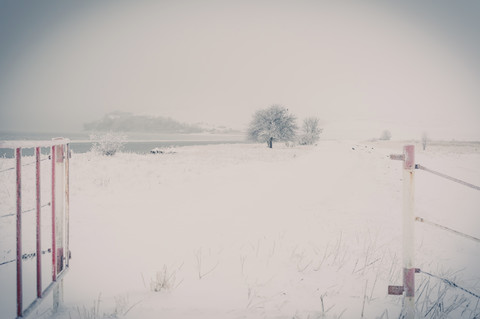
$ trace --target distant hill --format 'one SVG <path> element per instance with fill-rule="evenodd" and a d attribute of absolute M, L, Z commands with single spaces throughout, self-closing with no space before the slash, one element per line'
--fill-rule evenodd
<path fill-rule="evenodd" d="M 227 133 L 233 130 L 223 127 L 218 128 L 201 124 L 192 124 L 182 123 L 170 118 L 166 117 L 142 115 L 137 115 L 127 112 L 113 112 L 107 114 L 100 120 L 84 124 L 84 130 L 91 131 L 109 131 L 132 132 L 159 133 L 200 133 L 204 132 L 217 133 Z"/>

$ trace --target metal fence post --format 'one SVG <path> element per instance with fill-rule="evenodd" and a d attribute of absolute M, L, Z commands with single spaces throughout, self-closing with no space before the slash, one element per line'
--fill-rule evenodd
<path fill-rule="evenodd" d="M 70 230 L 69 226 L 70 212 L 69 206 L 70 208 L 70 189 L 69 185 L 70 177 L 70 156 L 71 152 L 69 143 L 67 143 L 65 153 L 65 228 L 66 226 L 65 233 L 66 238 L 65 243 L 66 265 L 67 269 L 69 267 L 70 257 L 71 257 L 69 245 L 70 241 Z"/>
<path fill-rule="evenodd" d="M 22 208 L 21 167 L 21 157 L 22 152 L 21 148 L 16 148 L 16 273 L 17 295 L 17 316 L 21 317 L 23 313 L 23 291 L 22 268 Z"/>
<path fill-rule="evenodd" d="M 52 254 L 55 255 L 54 264 L 55 270 L 54 275 L 55 281 L 61 276 L 64 270 L 65 262 L 64 250 L 65 242 L 65 213 L 64 209 L 65 191 L 65 167 L 64 163 L 65 157 L 65 144 L 60 144 L 52 148 L 52 180 L 54 181 L 52 184 L 52 193 L 55 200 L 55 212 L 54 217 L 52 214 L 52 226 L 55 235 L 53 238 L 54 244 L 54 250 L 52 242 Z M 63 278 L 53 287 L 53 311 L 56 312 L 63 301 Z M 65 140 L 62 138 L 54 138 L 52 141 Z"/>
<path fill-rule="evenodd" d="M 42 259 L 41 246 L 41 184 L 40 165 L 41 167 L 40 156 L 41 156 L 40 147 L 35 147 L 36 165 L 36 261 L 37 283 L 37 298 L 42 298 L 42 270 L 41 263 Z"/>
<path fill-rule="evenodd" d="M 403 219 L 402 223 L 403 251 L 403 286 L 388 286 L 388 294 L 393 295 L 400 295 L 404 294 L 404 301 L 401 318 L 412 319 L 415 317 L 415 304 L 414 300 L 415 290 L 415 283 L 414 278 L 417 270 L 414 266 L 414 196 L 415 164 L 415 150 L 413 145 L 404 146 L 403 155 L 393 154 L 389 156 L 393 160 L 401 160 L 403 163 Z"/>
<path fill-rule="evenodd" d="M 404 157 L 403 168 L 403 283 L 405 295 L 404 312 L 404 318 L 415 318 L 415 305 L 414 301 L 415 289 L 415 283 L 414 279 L 415 275 L 414 258 L 414 199 L 415 155 L 414 145 L 406 145 L 403 152 Z"/>
<path fill-rule="evenodd" d="M 55 168 L 56 156 L 56 147 L 54 144 L 51 148 L 52 173 L 51 174 L 51 194 L 52 200 L 51 204 L 52 210 L 51 208 L 52 230 L 52 281 L 55 282 L 57 278 L 56 259 L 56 234 L 55 230 L 56 200 L 55 192 L 56 186 L 55 188 L 56 172 Z"/>
<path fill-rule="evenodd" d="M 57 266 L 56 268 L 57 276 L 64 270 L 65 260 L 64 250 L 65 244 L 65 210 L 64 212 L 65 204 L 65 167 L 64 163 L 65 157 L 65 144 L 56 145 L 55 163 L 54 161 L 55 169 L 55 199 L 56 203 L 55 216 L 56 249 Z M 63 140 L 63 138 L 55 138 L 54 141 Z"/>

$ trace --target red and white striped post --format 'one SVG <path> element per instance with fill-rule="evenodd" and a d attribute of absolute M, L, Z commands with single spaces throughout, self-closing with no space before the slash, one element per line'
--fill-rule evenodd
<path fill-rule="evenodd" d="M 415 152 L 414 145 L 408 145 L 404 147 L 403 156 L 404 154 L 403 171 L 403 282 L 405 293 L 404 314 L 406 319 L 415 317 L 415 306 L 414 302 L 415 288 L 414 245 L 414 195 L 415 159 Z"/>

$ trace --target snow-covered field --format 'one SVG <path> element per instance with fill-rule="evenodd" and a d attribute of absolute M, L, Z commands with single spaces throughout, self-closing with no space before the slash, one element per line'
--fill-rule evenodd
<path fill-rule="evenodd" d="M 390 153 L 402 153 L 403 142 L 375 142 L 321 141 L 316 147 L 290 146 L 277 143 L 272 150 L 257 144 L 212 145 L 176 148 L 175 153 L 144 155 L 121 153 L 109 158 L 91 153 L 74 154 L 71 160 L 71 268 L 64 281 L 64 305 L 56 315 L 37 311 L 30 317 L 79 318 L 360 318 L 398 318 L 403 297 L 387 295 L 387 285 L 401 285 L 402 259 L 402 163 L 388 159 Z M 425 224 L 416 223 L 416 268 L 447 279 L 475 294 L 480 295 L 480 243 Z M 416 171 L 416 215 L 471 235 L 480 238 L 480 192 L 446 180 L 423 171 Z M 418 317 L 439 318 L 472 318 L 480 316 L 479 300 L 470 294 L 420 272 L 416 276 Z M 430 145 L 425 152 L 417 145 L 417 163 L 480 186 L 480 144 L 444 144 Z M 1 284 L 0 315 L 15 311 L 14 296 L 6 298 L 6 285 Z M 13 191 L 8 191 L 5 178 L 0 184 L 2 209 L 11 209 Z M 5 231 L 0 234 L 0 252 L 6 254 L 12 240 Z M 0 168 L 10 166 L 13 160 L 1 159 Z M 9 277 L 0 265 L 0 279 Z"/>

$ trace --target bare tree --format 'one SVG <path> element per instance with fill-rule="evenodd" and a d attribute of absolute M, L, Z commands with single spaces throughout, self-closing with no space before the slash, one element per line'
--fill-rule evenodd
<path fill-rule="evenodd" d="M 319 126 L 319 119 L 315 117 L 311 117 L 304 119 L 302 130 L 303 132 L 299 139 L 299 143 L 302 145 L 311 145 L 317 142 L 318 141 L 323 130 Z"/>
<path fill-rule="evenodd" d="M 296 119 L 294 115 L 288 113 L 288 109 L 279 105 L 272 105 L 271 107 L 257 111 L 254 115 L 248 130 L 248 139 L 259 142 L 266 142 L 269 148 L 273 148 L 273 141 L 290 141 L 295 139 L 297 127 L 296 123 Z"/>
<path fill-rule="evenodd" d="M 428 136 L 426 132 L 423 132 L 422 135 L 422 144 L 423 150 L 425 150 L 427 145 L 428 140 Z"/>
<path fill-rule="evenodd" d="M 384 130 L 382 133 L 382 134 L 380 138 L 380 140 L 390 140 L 392 135 L 391 136 L 391 132 L 388 130 Z"/>

